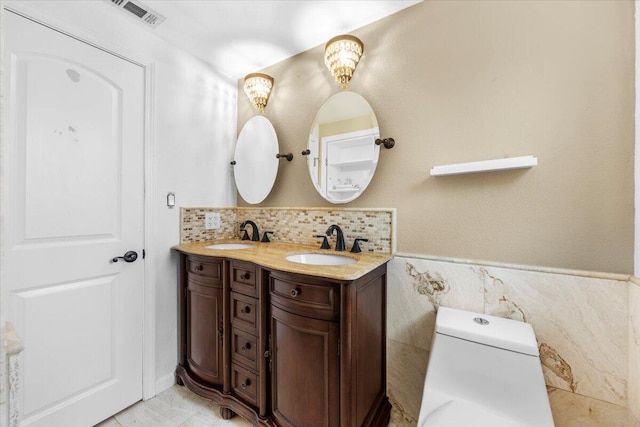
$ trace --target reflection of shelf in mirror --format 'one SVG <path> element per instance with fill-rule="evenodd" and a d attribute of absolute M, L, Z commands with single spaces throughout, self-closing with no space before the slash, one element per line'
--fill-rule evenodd
<path fill-rule="evenodd" d="M 335 193 L 349 193 L 357 191 L 361 190 L 360 189 L 359 187 L 346 187 L 342 188 L 337 188 L 328 190 L 328 192 Z"/>
<path fill-rule="evenodd" d="M 329 162 L 329 166 L 341 166 L 339 167 L 348 166 L 364 166 L 372 163 L 374 161 L 371 159 L 364 159 L 360 160 L 351 160 L 345 161 Z"/>
<path fill-rule="evenodd" d="M 431 170 L 431 176 L 441 176 L 463 174 L 514 169 L 529 168 L 537 165 L 537 158 L 533 156 L 518 157 L 480 161 L 476 162 L 452 164 L 448 165 L 434 166 Z"/>

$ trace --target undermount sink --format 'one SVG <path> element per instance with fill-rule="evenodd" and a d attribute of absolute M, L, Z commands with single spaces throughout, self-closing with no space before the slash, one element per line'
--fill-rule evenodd
<path fill-rule="evenodd" d="M 252 244 L 240 243 L 219 243 L 211 245 L 205 246 L 205 249 L 227 250 L 231 250 L 246 249 L 255 247 L 256 246 Z"/>
<path fill-rule="evenodd" d="M 357 260 L 348 256 L 333 254 L 311 253 L 301 253 L 297 254 L 287 255 L 286 260 L 302 264 L 313 265 L 346 265 L 355 263 Z"/>

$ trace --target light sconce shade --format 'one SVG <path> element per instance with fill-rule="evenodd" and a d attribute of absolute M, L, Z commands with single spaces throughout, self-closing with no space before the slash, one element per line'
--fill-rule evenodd
<path fill-rule="evenodd" d="M 340 35 L 329 40 L 326 45 L 325 49 L 324 60 L 325 64 L 334 77 L 337 83 L 341 84 L 343 89 L 346 89 L 350 80 L 363 53 L 364 47 L 362 41 L 356 37 L 351 35 Z"/>
<path fill-rule="evenodd" d="M 268 102 L 274 83 L 274 79 L 268 75 L 260 73 L 252 73 L 244 77 L 244 91 L 255 108 L 262 114 Z"/>

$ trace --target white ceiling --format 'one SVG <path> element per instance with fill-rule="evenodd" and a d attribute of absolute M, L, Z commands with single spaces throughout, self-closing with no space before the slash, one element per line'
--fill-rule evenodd
<path fill-rule="evenodd" d="M 423 0 L 312 0 L 299 1 L 249 0 L 139 0 L 141 4 L 149 7 L 166 17 L 165 21 L 152 31 L 161 38 L 213 65 L 219 71 L 234 79 L 239 78 L 324 43 L 333 36 L 349 32 L 417 3 Z"/>

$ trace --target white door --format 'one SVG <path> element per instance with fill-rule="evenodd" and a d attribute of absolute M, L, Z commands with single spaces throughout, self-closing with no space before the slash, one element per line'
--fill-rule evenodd
<path fill-rule="evenodd" d="M 142 395 L 143 235 L 143 210 L 144 68 L 8 11 L 5 15 L 3 86 L 5 95 L 3 172 L 3 292 L 6 320 L 13 322 L 25 345 L 20 362 L 23 397 L 21 404 L 22 426 L 57 427 L 90 426 L 141 399 Z M 111 261 L 132 249 L 139 257 L 135 262 Z"/>

